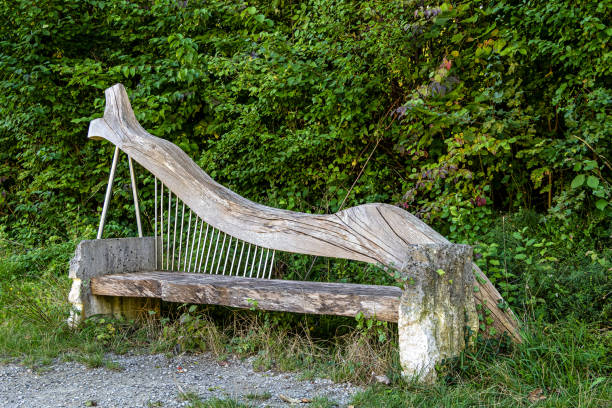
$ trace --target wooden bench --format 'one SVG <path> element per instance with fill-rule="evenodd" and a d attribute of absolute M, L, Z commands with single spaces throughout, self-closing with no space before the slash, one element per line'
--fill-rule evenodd
<path fill-rule="evenodd" d="M 428 381 L 435 378 L 435 364 L 446 358 L 456 356 L 465 346 L 465 329 L 478 330 L 477 303 L 485 303 L 491 311 L 496 329 L 518 339 L 513 315 L 496 307 L 501 297 L 481 271 L 472 263 L 470 246 L 453 244 L 411 214 L 395 206 L 383 204 L 366 204 L 331 214 L 305 214 L 264 206 L 248 200 L 215 182 L 176 145 L 147 133 L 136 120 L 123 85 L 118 84 L 106 90 L 106 107 L 103 118 L 91 121 L 88 138 L 109 140 L 115 148 L 97 240 L 81 241 L 71 262 L 70 275 L 74 282 L 69 298 L 73 305 L 72 324 L 95 314 L 113 313 L 131 315 L 139 310 L 157 309 L 160 301 L 225 305 L 234 307 L 307 313 L 353 316 L 360 312 L 367 316 L 398 323 L 401 362 L 405 375 Z M 403 287 L 274 279 L 276 255 L 278 251 L 323 257 L 340 258 L 376 264 L 403 283 Z M 111 194 L 114 175 L 120 150 L 128 155 L 139 238 L 101 239 Z M 133 160 L 155 176 L 153 237 L 143 237 Z"/>

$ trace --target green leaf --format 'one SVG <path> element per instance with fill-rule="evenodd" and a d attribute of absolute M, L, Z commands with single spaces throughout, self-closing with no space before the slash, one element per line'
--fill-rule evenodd
<path fill-rule="evenodd" d="M 441 17 L 435 18 L 434 25 L 440 26 L 446 24 L 448 22 L 449 18 Z"/>
<path fill-rule="evenodd" d="M 597 188 L 599 184 L 599 179 L 596 177 L 592 175 L 589 175 L 587 179 L 587 185 L 593 189 Z"/>
<path fill-rule="evenodd" d="M 494 46 L 495 51 L 499 52 L 501 50 L 505 47 L 506 43 L 507 42 L 503 39 L 497 39 L 499 40 L 495 41 Z"/>
<path fill-rule="evenodd" d="M 445 273 L 446 272 L 442 269 L 438 269 L 436 272 L 439 276 L 443 276 Z"/>
<path fill-rule="evenodd" d="M 250 15 L 254 15 L 257 11 L 256 8 L 251 6 L 250 8 L 249 6 L 246 10 Z"/>
<path fill-rule="evenodd" d="M 457 43 L 461 41 L 463 37 L 463 34 L 459 33 L 455 34 L 451 37 L 451 42 L 453 43 Z"/>
<path fill-rule="evenodd" d="M 608 205 L 608 201 L 604 199 L 598 199 L 595 204 L 596 208 L 600 210 L 601 211 L 603 211 L 606 206 Z"/>
<path fill-rule="evenodd" d="M 574 189 L 579 187 L 583 185 L 585 180 L 585 176 L 582 174 L 580 174 L 575 177 L 571 183 L 571 188 Z"/>
<path fill-rule="evenodd" d="M 597 377 L 590 386 L 590 390 L 591 389 L 595 388 L 598 385 L 606 380 L 606 378 L 604 377 Z"/>

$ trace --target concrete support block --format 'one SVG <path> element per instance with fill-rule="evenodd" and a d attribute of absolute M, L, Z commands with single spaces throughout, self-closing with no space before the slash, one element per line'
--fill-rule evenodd
<path fill-rule="evenodd" d="M 96 296 L 91 293 L 90 282 L 91 278 L 108 274 L 132 272 L 146 270 L 155 270 L 155 241 L 153 237 L 133 238 L 86 240 L 80 242 L 70 263 L 69 277 L 74 280 L 69 296 L 69 301 L 73 305 L 69 322 L 72 326 L 89 317 L 98 314 L 112 314 L 116 316 L 121 315 L 128 318 L 136 318 L 143 312 L 150 310 L 159 311 L 159 299 L 135 298 L 125 298 L 101 296 Z"/>
<path fill-rule="evenodd" d="M 474 300 L 474 280 L 472 270 L 472 248 L 466 245 L 442 244 L 428 244 L 416 245 L 407 258 L 406 264 L 402 266 L 400 272 L 405 283 L 405 288 L 400 302 L 398 326 L 399 334 L 400 360 L 405 377 L 423 382 L 433 382 L 436 378 L 435 366 L 446 358 L 455 357 L 466 347 L 466 335 L 468 327 L 475 334 L 479 325 Z"/>

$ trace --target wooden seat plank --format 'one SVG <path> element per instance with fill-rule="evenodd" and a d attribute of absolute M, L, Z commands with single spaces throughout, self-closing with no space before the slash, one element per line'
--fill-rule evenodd
<path fill-rule="evenodd" d="M 173 302 L 221 305 L 242 308 L 254 308 L 263 310 L 348 316 L 353 317 L 360 311 L 367 317 L 375 317 L 379 320 L 397 322 L 399 302 L 402 292 L 401 288 L 390 286 L 283 280 L 268 280 L 230 276 L 176 272 L 144 271 L 124 274 L 112 274 L 91 278 L 91 294 L 109 296 L 142 297 L 151 297 Z"/>

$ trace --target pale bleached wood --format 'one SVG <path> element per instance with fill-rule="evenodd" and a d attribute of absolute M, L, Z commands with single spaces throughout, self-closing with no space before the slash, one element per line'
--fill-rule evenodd
<path fill-rule="evenodd" d="M 103 138 L 113 143 L 161 180 L 167 186 L 190 208 L 207 223 L 230 235 L 261 247 L 290 252 L 329 257 L 342 258 L 381 264 L 400 271 L 412 261 L 413 246 L 417 244 L 448 243 L 446 239 L 413 215 L 395 206 L 380 203 L 363 205 L 343 210 L 335 214 L 309 214 L 289 211 L 265 206 L 246 199 L 217 183 L 191 160 L 182 150 L 172 143 L 149 134 L 140 125 L 136 119 L 124 87 L 119 83 L 106 90 L 106 105 L 104 117 L 91 122 L 88 137 L 93 138 Z M 496 306 L 502 298 L 483 273 L 482 278 L 477 280 L 479 303 L 484 300 L 492 312 L 495 327 L 498 332 L 507 332 L 518 341 L 517 324 L 512 313 L 503 311 Z M 476 273 L 480 272 L 474 264 Z"/>
<path fill-rule="evenodd" d="M 355 317 L 360 311 L 367 317 L 375 317 L 379 320 L 397 322 L 400 299 L 402 292 L 400 288 L 389 286 L 279 280 L 266 280 L 231 276 L 172 272 L 145 271 L 141 272 L 100 276 L 91 280 L 92 294 L 110 296 L 151 297 L 173 302 L 221 305 L 242 308 L 255 308 L 259 310 L 284 311 L 300 313 L 336 315 Z"/>

